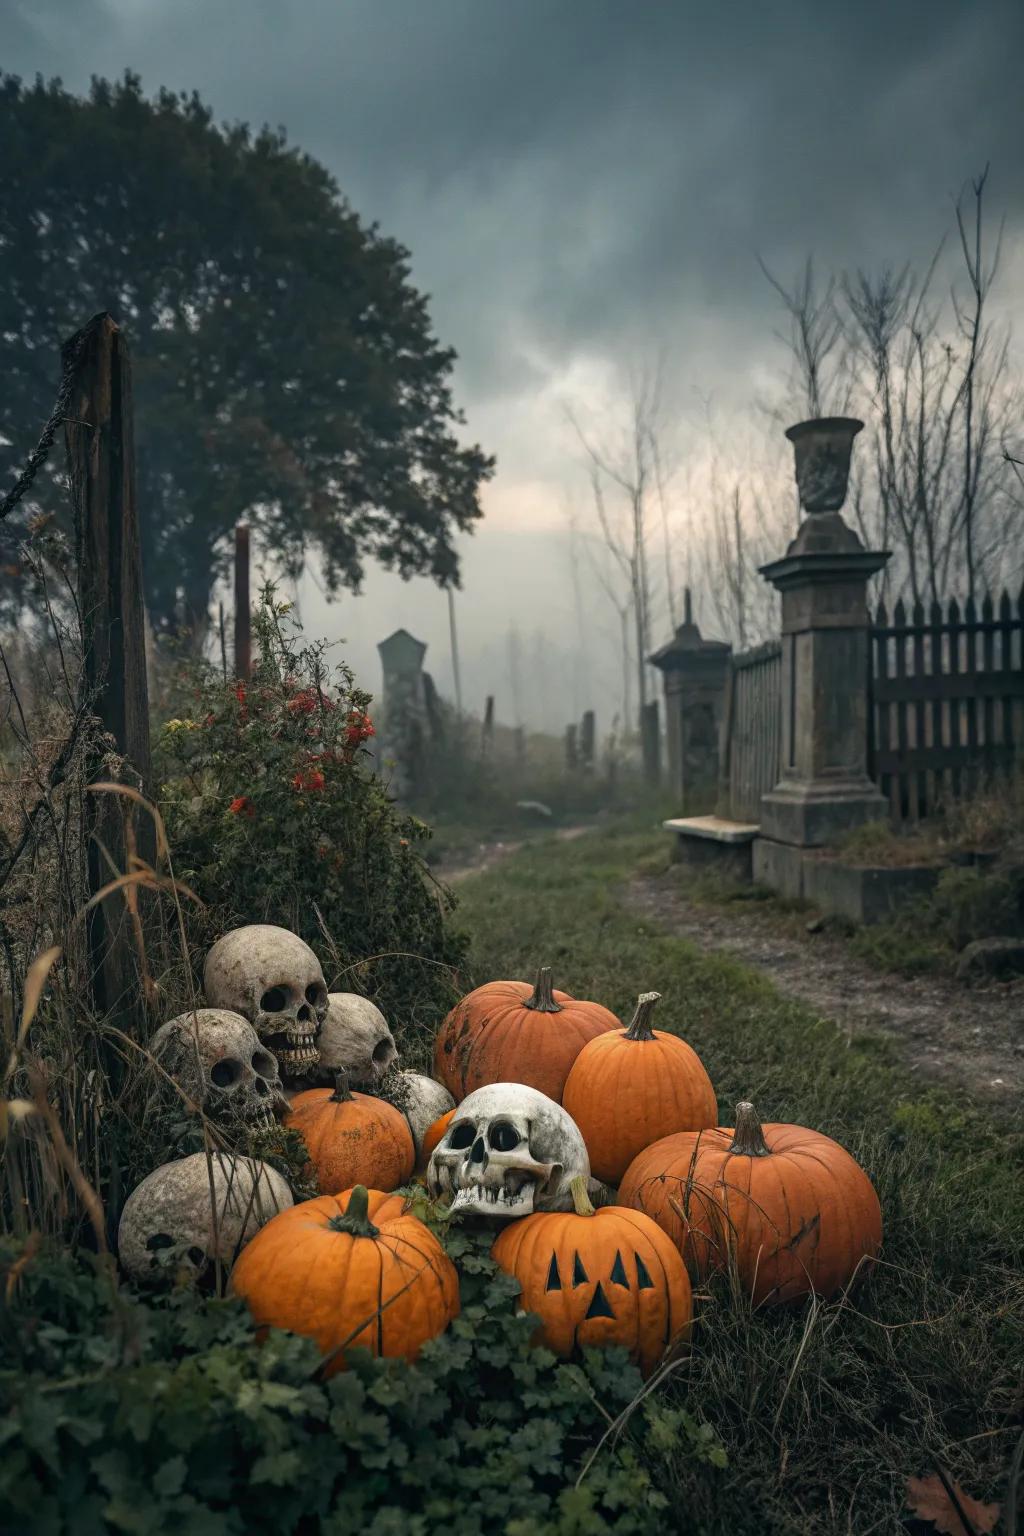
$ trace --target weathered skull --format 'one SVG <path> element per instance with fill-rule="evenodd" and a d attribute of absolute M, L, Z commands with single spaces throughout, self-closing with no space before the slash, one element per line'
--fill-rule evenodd
<path fill-rule="evenodd" d="M 317 1042 L 320 1059 L 316 1074 L 317 1080 L 333 1086 L 338 1070 L 347 1070 L 351 1087 L 372 1091 L 383 1075 L 397 1061 L 398 1051 L 384 1015 L 369 999 L 357 994 L 333 993 L 328 996 L 327 1011 Z"/>
<path fill-rule="evenodd" d="M 498 1083 L 478 1089 L 463 1099 L 429 1162 L 426 1181 L 432 1197 L 448 1201 L 453 1208 L 500 1220 L 521 1217 L 536 1211 L 572 1209 L 571 1180 L 578 1175 L 590 1178 L 589 1158 L 579 1129 L 563 1107 L 531 1087 L 514 1083 Z"/>
<path fill-rule="evenodd" d="M 316 1037 L 327 1011 L 327 986 L 318 960 L 305 941 L 284 928 L 267 925 L 250 925 L 230 931 L 215 943 L 207 957 L 204 974 L 204 991 L 211 1006 L 240 1013 L 253 1024 L 262 1042 L 275 1054 L 284 1078 L 307 1078 L 315 1069 L 319 1060 Z"/>
<path fill-rule="evenodd" d="M 118 1236 L 119 1261 L 127 1274 L 135 1278 L 155 1277 L 174 1268 L 195 1280 L 206 1278 L 215 1259 L 229 1267 L 240 1250 L 270 1218 L 294 1203 L 287 1181 L 271 1166 L 255 1160 L 214 1153 L 209 1160 L 203 1152 L 158 1167 L 139 1184 L 126 1201 L 120 1220 Z"/>
<path fill-rule="evenodd" d="M 379 1093 L 404 1114 L 410 1126 L 418 1159 L 421 1153 L 423 1137 L 429 1127 L 439 1118 L 455 1107 L 455 1100 L 443 1085 L 428 1077 L 412 1071 L 391 1071 L 379 1086 Z"/>
<path fill-rule="evenodd" d="M 210 1116 L 266 1125 L 285 1102 L 277 1060 L 261 1042 L 251 1024 L 239 1014 L 221 1009 L 200 1009 L 174 1018 L 157 1029 L 149 1045 L 153 1056 L 182 1090 Z"/>

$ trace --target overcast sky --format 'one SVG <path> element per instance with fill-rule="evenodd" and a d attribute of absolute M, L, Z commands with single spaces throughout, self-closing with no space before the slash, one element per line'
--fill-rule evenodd
<path fill-rule="evenodd" d="M 670 402 L 680 421 L 708 394 L 727 412 L 746 410 L 784 368 L 777 305 L 755 257 L 789 279 L 811 251 L 824 269 L 926 261 L 951 222 L 953 196 L 990 159 L 992 210 L 1008 222 L 999 304 L 1024 312 L 1024 5 L 1021 0 L 699 0 L 160 0 L 0 0 L 0 68 L 29 77 L 40 71 L 82 91 L 92 75 L 138 71 L 146 88 L 197 89 L 222 119 L 277 124 L 330 168 L 357 211 L 410 248 L 414 282 L 429 295 L 437 335 L 459 352 L 454 389 L 472 439 L 498 456 L 498 474 L 483 496 L 488 517 L 466 548 L 459 616 L 468 704 L 495 690 L 502 718 L 510 718 L 506 631 L 516 621 L 529 654 L 539 628 L 566 653 L 547 689 L 548 725 L 559 725 L 597 689 L 569 661 L 581 629 L 566 565 L 565 506 L 586 507 L 586 483 L 563 411 L 568 399 L 588 414 L 614 399 L 628 368 L 664 353 Z M 427 663 L 443 690 L 450 690 L 445 598 L 427 584 L 370 575 L 366 597 L 327 608 L 311 582 L 302 584 L 302 615 L 311 631 L 348 638 L 347 652 L 368 687 L 379 686 L 375 643 L 402 622 L 429 644 Z M 587 597 L 583 635 L 595 656 L 614 613 Z"/>

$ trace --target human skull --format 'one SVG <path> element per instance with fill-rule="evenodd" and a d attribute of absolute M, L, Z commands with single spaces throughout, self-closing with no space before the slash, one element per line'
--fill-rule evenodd
<path fill-rule="evenodd" d="M 228 932 L 211 947 L 204 970 L 204 991 L 211 1006 L 240 1013 L 251 1022 L 264 1045 L 276 1056 L 284 1078 L 308 1078 L 318 1065 L 317 1033 L 327 1013 L 327 986 L 316 955 L 302 939 L 286 929 L 269 925 L 249 925 Z"/>
<path fill-rule="evenodd" d="M 518 1083 L 489 1084 L 469 1094 L 460 1104 L 428 1164 L 427 1183 L 432 1197 L 449 1202 L 452 1209 L 501 1220 L 521 1217 L 535 1212 L 572 1209 L 571 1180 L 578 1175 L 590 1178 L 589 1157 L 579 1128 L 560 1105 L 535 1089 Z"/>
<path fill-rule="evenodd" d="M 455 1100 L 443 1085 L 428 1077 L 412 1071 L 392 1071 L 380 1084 L 379 1093 L 404 1114 L 412 1131 L 417 1157 L 421 1154 L 423 1138 L 430 1126 L 442 1116 L 455 1108 Z"/>
<path fill-rule="evenodd" d="M 204 1112 L 218 1119 L 240 1120 L 265 1126 L 285 1103 L 281 1078 L 275 1057 L 261 1042 L 251 1024 L 239 1014 L 222 1009 L 201 1009 L 172 1019 L 157 1030 L 150 1043 L 150 1052 L 167 1073 Z"/>
<path fill-rule="evenodd" d="M 119 1224 L 118 1249 L 120 1262 L 127 1275 L 139 1279 L 166 1274 L 172 1266 L 193 1280 L 206 1279 L 216 1259 L 228 1267 L 242 1248 L 271 1217 L 294 1204 L 290 1189 L 281 1174 L 267 1164 L 252 1159 L 200 1152 L 158 1167 L 139 1184 L 126 1201 Z"/>
<path fill-rule="evenodd" d="M 385 1072 L 397 1062 L 398 1050 L 384 1015 L 370 1000 L 358 994 L 333 993 L 328 995 L 326 1013 L 317 1042 L 320 1060 L 316 1073 L 317 1080 L 332 1085 L 339 1070 L 346 1070 L 352 1087 L 373 1091 Z"/>

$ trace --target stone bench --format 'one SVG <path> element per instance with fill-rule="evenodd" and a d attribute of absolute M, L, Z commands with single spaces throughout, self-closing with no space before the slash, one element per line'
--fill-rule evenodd
<path fill-rule="evenodd" d="M 726 878 L 745 881 L 752 880 L 752 845 L 760 830 L 759 825 L 732 821 L 718 816 L 673 818 L 663 821 L 663 828 L 675 836 L 674 861 L 721 875 Z"/>

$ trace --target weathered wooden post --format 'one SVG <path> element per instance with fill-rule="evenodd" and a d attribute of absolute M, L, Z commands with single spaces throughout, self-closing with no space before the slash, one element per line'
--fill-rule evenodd
<path fill-rule="evenodd" d="M 234 617 L 234 647 L 235 675 L 237 679 L 248 680 L 251 675 L 251 607 L 250 584 L 250 531 L 248 525 L 240 523 L 235 526 L 234 591 L 235 612 Z"/>
<path fill-rule="evenodd" d="M 593 772 L 595 762 L 596 740 L 596 732 L 595 715 L 593 710 L 586 710 L 582 717 L 580 732 L 580 760 L 585 773 Z"/>
<path fill-rule="evenodd" d="M 62 347 L 64 361 L 77 357 L 65 431 L 69 472 L 75 504 L 79 599 L 83 631 L 83 686 L 93 709 L 124 767 L 115 777 L 146 795 L 152 789 L 141 553 L 136 503 L 130 359 L 124 335 L 109 313 L 100 313 Z M 94 1006 L 100 1015 L 116 1014 L 137 1031 L 144 1017 L 138 966 L 125 899 L 119 890 L 89 910 L 88 929 Z M 128 798 L 108 792 L 88 795 L 86 817 L 88 884 L 93 896 L 128 870 L 129 828 L 133 827 L 136 854 L 151 864 L 155 858 L 155 832 L 150 816 L 137 813 Z M 88 772 L 92 784 L 114 778 L 104 754 L 98 753 Z"/>
<path fill-rule="evenodd" d="M 481 752 L 484 757 L 490 756 L 493 748 L 494 730 L 494 713 L 495 703 L 494 696 L 487 696 L 481 738 Z"/>
<path fill-rule="evenodd" d="M 565 755 L 567 771 L 574 773 L 578 766 L 577 724 L 570 724 L 566 727 L 565 738 Z"/>

